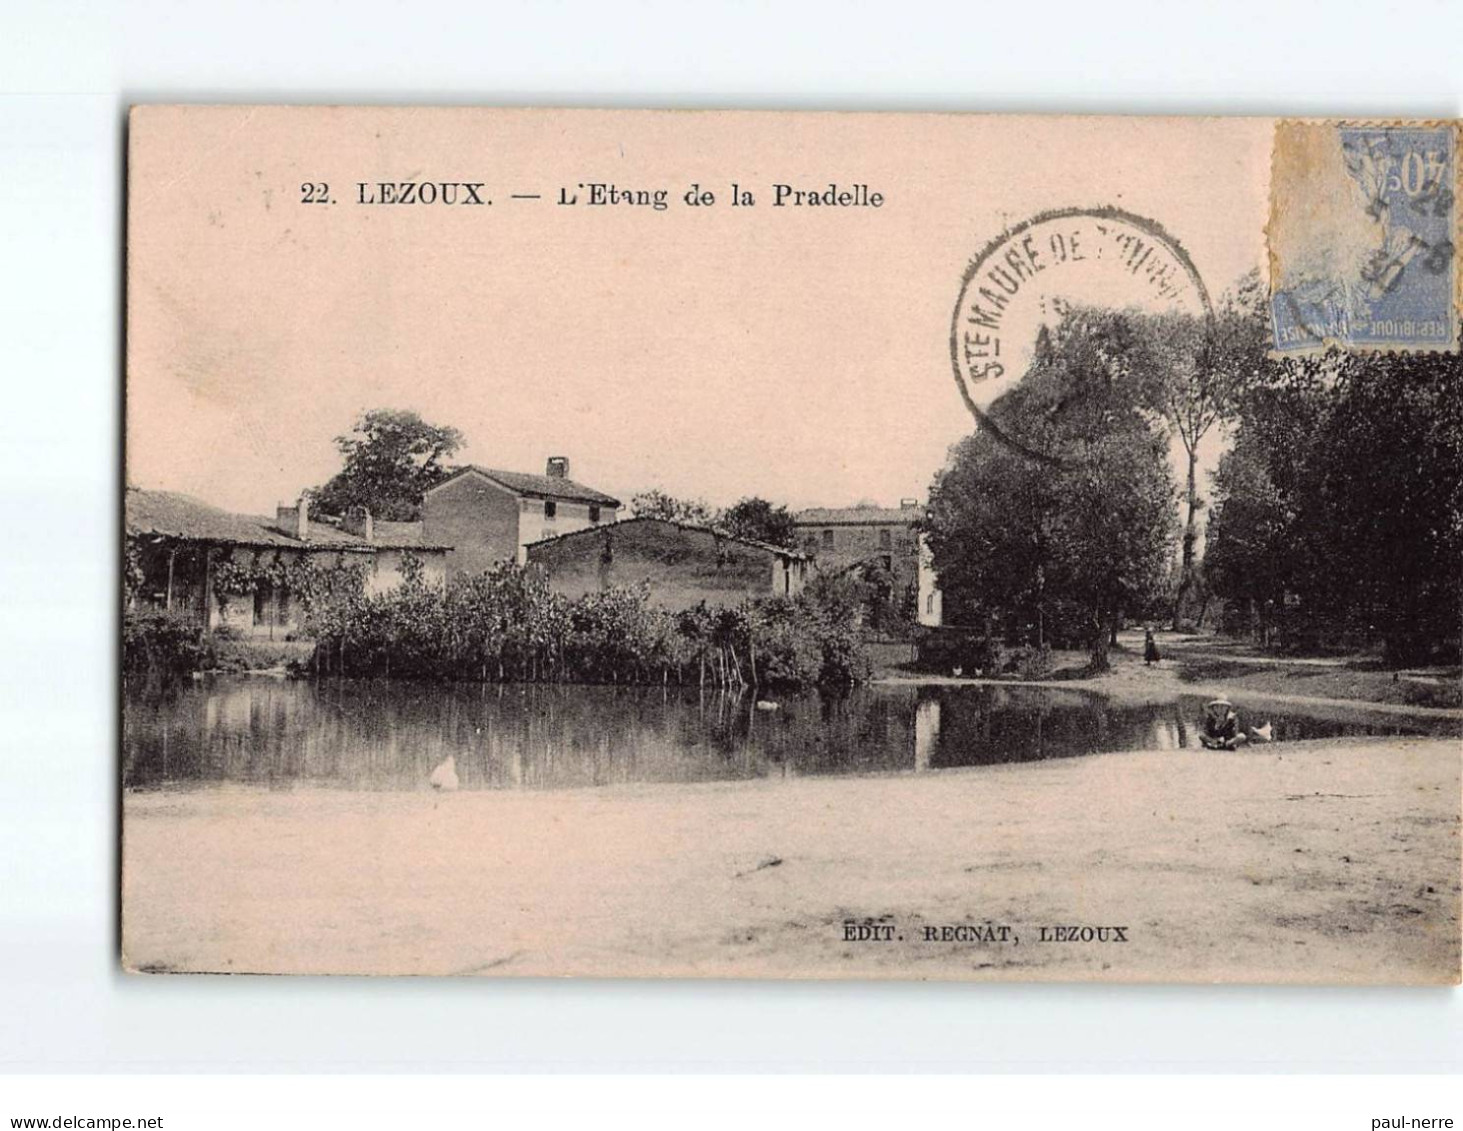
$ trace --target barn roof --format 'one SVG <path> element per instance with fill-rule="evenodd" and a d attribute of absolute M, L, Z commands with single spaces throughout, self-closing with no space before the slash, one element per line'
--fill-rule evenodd
<path fill-rule="evenodd" d="M 757 540 L 737 536 L 712 526 L 684 523 L 659 517 L 645 516 L 634 516 L 617 522 L 598 525 L 541 539 L 527 544 L 527 549 L 548 544 L 559 544 L 636 524 L 654 524 L 693 533 L 709 534 L 720 540 L 737 543 L 782 556 L 806 561 L 811 556 L 801 551 Z"/>
<path fill-rule="evenodd" d="M 430 489 L 428 495 L 470 472 L 474 472 L 521 496 L 581 502 L 616 507 L 621 505 L 621 501 L 609 495 L 566 478 L 485 468 L 477 465 L 463 465 L 447 478 Z"/>
<path fill-rule="evenodd" d="M 308 541 L 301 541 L 273 518 L 232 513 L 182 493 L 129 487 L 126 492 L 124 526 L 127 534 L 263 548 L 293 548 L 339 550 L 345 552 L 372 552 L 377 549 L 407 548 L 425 550 L 444 550 L 450 547 L 422 543 L 419 523 L 375 523 L 374 538 L 369 542 L 321 520 L 310 520 Z"/>
<path fill-rule="evenodd" d="M 813 508 L 797 512 L 794 517 L 795 525 L 802 526 L 912 524 L 921 518 L 924 509 L 918 507 L 902 508 L 890 508 L 871 506 L 855 506 L 844 508 Z"/>

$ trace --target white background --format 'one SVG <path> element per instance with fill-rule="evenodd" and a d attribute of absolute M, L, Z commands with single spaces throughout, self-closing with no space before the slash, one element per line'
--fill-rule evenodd
<path fill-rule="evenodd" d="M 1463 77 L 1463 5 L 1442 0 L 1356 4 L 1198 3 L 799 4 L 382 2 L 12 3 L 0 7 L 0 502 L 0 710 L 0 1071 L 450 1071 L 491 1068 L 758 1070 L 1435 1071 L 1463 1067 L 1463 998 L 1447 990 L 385 980 L 121 977 L 115 959 L 117 773 L 115 672 L 124 107 L 135 100 L 193 100 L 1457 116 Z"/>

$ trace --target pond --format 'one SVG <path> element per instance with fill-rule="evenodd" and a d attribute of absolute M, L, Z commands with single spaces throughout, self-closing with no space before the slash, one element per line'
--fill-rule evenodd
<path fill-rule="evenodd" d="M 122 770 L 126 788 L 196 788 L 235 783 L 275 789 L 302 786 L 366 790 L 425 789 L 432 769 L 452 753 L 463 789 L 555 789 L 637 782 L 691 782 L 785 776 L 914 772 L 1131 750 L 1196 748 L 1200 697 L 1134 707 L 1086 692 L 1032 687 L 874 685 L 839 695 L 781 696 L 775 710 L 760 710 L 752 696 L 678 688 L 522 685 L 443 685 L 380 681 L 290 681 L 266 677 L 222 676 L 148 692 L 129 691 L 125 699 Z M 1245 723 L 1272 722 L 1276 741 L 1348 735 L 1455 734 L 1457 722 L 1370 713 L 1363 708 L 1313 714 L 1277 712 L 1238 702 Z"/>

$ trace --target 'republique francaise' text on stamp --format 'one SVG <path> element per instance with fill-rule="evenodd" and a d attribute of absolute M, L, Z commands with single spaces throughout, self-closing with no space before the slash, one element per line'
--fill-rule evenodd
<path fill-rule="evenodd" d="M 1337 346 L 1352 350 L 1456 351 L 1459 343 L 1457 236 L 1457 131 L 1454 123 L 1284 122 L 1277 123 L 1274 143 L 1268 236 L 1271 276 L 1271 313 L 1276 353 L 1299 353 Z"/>

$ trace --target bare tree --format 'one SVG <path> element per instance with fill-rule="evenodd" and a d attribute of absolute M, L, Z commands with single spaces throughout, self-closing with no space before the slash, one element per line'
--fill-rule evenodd
<path fill-rule="evenodd" d="M 1181 540 L 1180 572 L 1171 612 L 1172 625 L 1178 628 L 1184 605 L 1195 587 L 1199 512 L 1204 508 L 1198 481 L 1199 446 L 1219 422 L 1232 416 L 1238 395 L 1256 378 L 1265 361 L 1264 330 L 1264 294 L 1257 271 L 1250 272 L 1225 294 L 1211 318 L 1177 314 L 1147 317 L 1147 362 L 1157 374 L 1150 387 L 1156 391 L 1157 407 L 1179 438 L 1187 458 L 1184 494 L 1185 518 Z"/>

